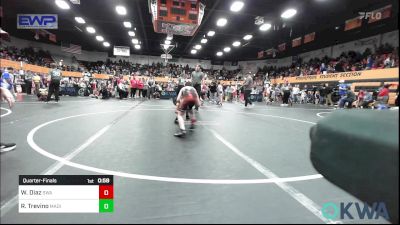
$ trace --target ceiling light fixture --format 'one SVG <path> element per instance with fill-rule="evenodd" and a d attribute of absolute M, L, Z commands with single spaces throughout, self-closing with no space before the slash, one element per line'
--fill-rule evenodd
<path fill-rule="evenodd" d="M 96 35 L 96 40 L 99 41 L 104 41 L 104 38 L 102 36 L 98 35 L 97 37 Z"/>
<path fill-rule="evenodd" d="M 287 19 L 292 18 L 297 12 L 297 10 L 293 9 L 289 9 L 285 11 L 281 14 L 281 16 L 282 18 Z"/>
<path fill-rule="evenodd" d="M 137 49 L 141 49 L 141 45 L 138 45 L 138 44 L 134 46 L 136 50 Z"/>
<path fill-rule="evenodd" d="M 85 24 L 85 20 L 81 17 L 75 17 L 76 22 L 77 22 L 81 24 Z"/>
<path fill-rule="evenodd" d="M 205 44 L 209 41 L 208 40 L 204 38 L 204 39 L 201 40 L 201 43 Z"/>
<path fill-rule="evenodd" d="M 191 54 L 196 54 L 197 52 L 197 50 L 193 49 L 191 50 Z"/>
<path fill-rule="evenodd" d="M 131 31 L 129 31 L 128 34 L 129 36 L 134 37 L 135 36 L 135 32 Z"/>
<path fill-rule="evenodd" d="M 139 44 L 139 40 L 135 38 L 133 40 L 132 38 L 132 43 L 136 45 Z"/>
<path fill-rule="evenodd" d="M 226 25 L 227 23 L 227 19 L 223 18 L 221 18 L 217 20 L 217 26 L 222 27 Z"/>
<path fill-rule="evenodd" d="M 66 10 L 66 9 L 70 9 L 70 7 L 68 3 L 66 1 L 62 0 L 55 0 L 55 4 L 60 8 Z"/>
<path fill-rule="evenodd" d="M 241 42 L 237 41 L 235 41 L 235 43 L 234 41 L 232 45 L 235 47 L 239 47 L 241 44 Z"/>
<path fill-rule="evenodd" d="M 252 39 L 253 36 L 251 35 L 246 35 L 242 38 L 245 40 L 249 40 Z"/>
<path fill-rule="evenodd" d="M 90 27 L 86 27 L 87 32 L 91 33 L 95 33 L 95 29 L 94 28 L 89 26 Z"/>
<path fill-rule="evenodd" d="M 202 46 L 198 44 L 197 46 L 196 44 L 194 48 L 198 50 L 199 50 L 203 47 Z"/>
<path fill-rule="evenodd" d="M 216 55 L 218 56 L 222 56 L 223 54 L 223 52 L 217 52 Z"/>
<path fill-rule="evenodd" d="M 207 33 L 208 34 L 206 35 L 211 37 L 215 35 L 215 31 L 210 31 Z"/>
<path fill-rule="evenodd" d="M 109 47 L 110 45 L 110 43 L 108 42 L 103 42 L 103 44 L 105 47 Z"/>
<path fill-rule="evenodd" d="M 115 8 L 118 14 L 121 15 L 126 15 L 127 12 L 125 7 L 123 6 L 119 6 L 121 5 L 117 6 L 115 7 L 117 8 Z"/>
<path fill-rule="evenodd" d="M 261 25 L 259 29 L 262 31 L 266 31 L 270 29 L 272 26 L 272 25 L 268 23 L 264 23 L 266 24 Z"/>
<path fill-rule="evenodd" d="M 171 43 L 171 41 L 169 40 L 165 40 L 164 44 L 166 45 L 170 45 Z"/>
<path fill-rule="evenodd" d="M 126 21 L 122 23 L 124 24 L 123 25 L 127 28 L 131 28 L 132 26 L 131 22 Z"/>
<path fill-rule="evenodd" d="M 230 52 L 231 50 L 231 48 L 230 47 L 226 47 L 222 50 L 224 50 L 224 52 Z"/>
<path fill-rule="evenodd" d="M 231 5 L 230 10 L 234 12 L 238 12 L 239 11 L 243 8 L 244 4 L 242 1 L 236 1 Z"/>

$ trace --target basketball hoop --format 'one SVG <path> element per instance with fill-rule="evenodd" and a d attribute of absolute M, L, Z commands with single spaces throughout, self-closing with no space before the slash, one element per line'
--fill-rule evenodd
<path fill-rule="evenodd" d="M 161 55 L 162 56 L 160 57 L 165 59 L 165 63 L 168 63 L 168 59 L 172 59 L 172 56 L 168 54 L 175 48 L 175 45 L 169 44 L 160 44 L 161 48 L 165 54 Z"/>

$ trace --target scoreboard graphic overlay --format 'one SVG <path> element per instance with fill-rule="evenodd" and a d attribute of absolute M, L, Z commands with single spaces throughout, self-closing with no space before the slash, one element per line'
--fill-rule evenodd
<path fill-rule="evenodd" d="M 112 213 L 114 210 L 114 200 L 113 175 L 23 175 L 19 175 L 19 212 L 22 213 Z"/>

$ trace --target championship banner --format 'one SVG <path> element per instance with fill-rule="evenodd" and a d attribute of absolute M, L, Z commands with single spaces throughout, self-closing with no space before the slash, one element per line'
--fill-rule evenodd
<path fill-rule="evenodd" d="M 302 37 L 298 37 L 300 38 L 293 39 L 292 42 L 292 47 L 297 47 L 301 45 Z"/>
<path fill-rule="evenodd" d="M 286 50 L 286 43 L 283 43 L 279 45 L 278 46 L 279 51 L 283 52 L 284 51 Z"/>
<path fill-rule="evenodd" d="M 307 43 L 311 42 L 315 40 L 315 32 L 308 34 L 304 36 L 304 44 Z"/>
<path fill-rule="evenodd" d="M 384 19 L 389 18 L 391 17 L 392 9 L 392 5 L 389 5 L 382 8 L 376 10 L 372 12 L 370 17 L 368 23 L 373 23 Z"/>
<path fill-rule="evenodd" d="M 358 17 L 348 20 L 345 21 L 345 26 L 344 31 L 346 31 L 350 30 L 355 29 L 362 26 L 362 19 L 359 17 Z"/>

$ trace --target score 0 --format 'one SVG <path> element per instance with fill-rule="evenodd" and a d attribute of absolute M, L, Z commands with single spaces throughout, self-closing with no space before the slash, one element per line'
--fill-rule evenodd
<path fill-rule="evenodd" d="M 102 213 L 113 212 L 114 207 L 113 194 L 113 185 L 99 185 L 99 212 Z"/>

